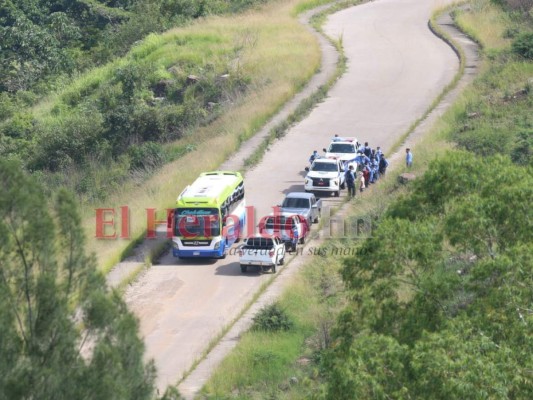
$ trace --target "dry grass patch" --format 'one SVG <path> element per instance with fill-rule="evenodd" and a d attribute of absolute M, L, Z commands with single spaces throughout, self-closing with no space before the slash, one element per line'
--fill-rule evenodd
<path fill-rule="evenodd" d="M 465 10 L 457 12 L 456 21 L 463 31 L 483 45 L 486 50 L 500 50 L 510 46 L 512 39 L 506 38 L 505 32 L 511 24 L 508 15 L 501 12 L 498 7 L 488 0 L 475 0 L 468 3 L 469 5 Z"/>

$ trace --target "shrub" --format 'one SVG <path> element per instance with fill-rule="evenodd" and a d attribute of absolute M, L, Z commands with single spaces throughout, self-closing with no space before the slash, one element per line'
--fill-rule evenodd
<path fill-rule="evenodd" d="M 10 96 L 5 92 L 1 93 L 0 94 L 0 121 L 2 121 L 6 119 L 11 117 L 14 113 L 16 108 Z"/>
<path fill-rule="evenodd" d="M 512 43 L 512 48 L 513 52 L 527 59 L 532 60 L 533 58 L 533 32 L 521 33 Z"/>
<path fill-rule="evenodd" d="M 533 6 L 533 0 L 505 0 L 505 1 L 511 10 L 515 10 L 525 12 L 529 11 Z"/>
<path fill-rule="evenodd" d="M 271 332 L 284 330 L 286 331 L 292 329 L 293 323 L 289 317 L 284 310 L 280 308 L 279 304 L 273 303 L 262 308 L 253 319 L 254 323 L 252 329 L 254 330 L 267 331 Z"/>
<path fill-rule="evenodd" d="M 35 141 L 35 156 L 31 159 L 27 161 L 31 170 L 38 170 L 45 169 L 53 172 L 63 170 L 74 165 L 81 165 L 88 157 L 92 157 L 98 148 L 98 144 L 103 130 L 102 126 L 103 120 L 99 112 L 95 111 L 87 110 L 83 113 L 73 113 L 68 117 L 46 126 L 36 126 Z"/>
<path fill-rule="evenodd" d="M 163 164 L 166 160 L 164 149 L 161 144 L 153 142 L 147 142 L 140 145 L 131 146 L 128 150 L 128 154 L 130 157 L 130 170 L 139 169 L 143 169 L 147 170 L 157 168 Z"/>
<path fill-rule="evenodd" d="M 482 126 L 468 131 L 457 133 L 454 137 L 460 147 L 464 148 L 478 155 L 485 156 L 489 156 L 495 153 L 504 153 L 509 154 L 509 149 L 514 138 L 513 132 L 506 131 L 502 129 L 489 126 Z"/>
<path fill-rule="evenodd" d="M 517 164 L 522 165 L 531 165 L 531 160 L 533 145 L 533 130 L 528 132 L 520 132 L 517 139 L 518 139 L 517 143 L 512 151 L 511 156 L 512 160 Z"/>
<path fill-rule="evenodd" d="M 2 130 L 4 134 L 13 138 L 19 139 L 30 138 L 33 132 L 34 126 L 34 120 L 33 116 L 29 113 L 16 113 L 9 122 L 5 126 Z"/>

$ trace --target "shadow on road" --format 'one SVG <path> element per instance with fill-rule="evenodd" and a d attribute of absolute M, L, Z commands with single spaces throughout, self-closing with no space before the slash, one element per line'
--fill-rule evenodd
<path fill-rule="evenodd" d="M 270 271 L 262 272 L 260 266 L 247 266 L 247 273 L 242 273 L 240 269 L 240 264 L 237 262 L 227 263 L 216 268 L 215 275 L 232 276 L 236 276 L 251 277 L 256 278 L 266 273 L 270 273 Z"/>
<path fill-rule="evenodd" d="M 152 264 L 154 267 L 161 266 L 174 266 L 178 267 L 183 266 L 210 266 L 215 264 L 219 259 L 201 258 L 188 258 L 180 259 L 173 256 L 171 252 L 160 258 L 157 263 Z"/>
<path fill-rule="evenodd" d="M 304 192 L 304 188 L 303 181 L 301 183 L 297 184 L 293 184 L 286 188 L 282 191 L 283 194 L 287 194 L 291 192 Z M 289 183 L 291 182 L 286 182 Z"/>

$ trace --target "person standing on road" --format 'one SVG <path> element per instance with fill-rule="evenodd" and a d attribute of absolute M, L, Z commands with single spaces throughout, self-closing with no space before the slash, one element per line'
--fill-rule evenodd
<path fill-rule="evenodd" d="M 295 251 L 296 251 L 299 238 L 299 234 L 297 225 L 295 224 L 293 224 L 292 229 L 292 250 Z"/>
<path fill-rule="evenodd" d="M 370 147 L 368 142 L 365 142 L 364 147 L 363 153 L 367 156 L 366 157 L 370 159 L 372 152 L 372 148 Z"/>
<path fill-rule="evenodd" d="M 389 164 L 384 155 L 382 153 L 379 163 L 379 171 L 380 175 L 385 175 L 386 171 L 387 168 Z"/>
<path fill-rule="evenodd" d="M 370 171 L 369 166 L 365 166 L 362 172 L 363 172 L 364 184 L 363 182 L 362 189 L 364 189 L 369 186 L 370 176 Z"/>
<path fill-rule="evenodd" d="M 360 181 L 359 186 L 360 192 L 362 193 L 365 188 L 365 177 L 363 172 L 360 172 L 359 181 Z"/>
<path fill-rule="evenodd" d="M 371 160 L 370 167 L 371 172 L 370 175 L 370 183 L 375 183 L 379 178 L 379 166 L 378 162 L 376 158 L 374 158 Z"/>
<path fill-rule="evenodd" d="M 379 145 L 376 150 L 376 156 L 378 163 L 379 163 L 383 155 L 383 153 Z"/>
<path fill-rule="evenodd" d="M 406 148 L 406 167 L 409 168 L 412 166 L 413 160 L 413 155 L 410 149 L 411 148 Z"/>
<path fill-rule="evenodd" d="M 355 198 L 355 178 L 353 165 L 349 165 L 349 168 L 346 170 L 345 175 L 345 181 L 348 189 L 348 193 L 351 198 Z"/>
<path fill-rule="evenodd" d="M 319 154 L 317 150 L 314 150 L 312 154 L 309 159 L 309 163 L 311 164 L 318 158 L 320 158 Z"/>

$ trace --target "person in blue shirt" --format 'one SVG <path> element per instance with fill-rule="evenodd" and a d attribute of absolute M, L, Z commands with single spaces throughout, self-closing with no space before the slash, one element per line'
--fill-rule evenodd
<path fill-rule="evenodd" d="M 337 134 L 336 133 L 332 139 L 332 142 L 335 142 L 344 141 L 344 138 L 338 136 L 340 135 Z"/>
<path fill-rule="evenodd" d="M 382 150 L 381 149 L 379 145 L 376 150 L 376 156 L 378 163 L 378 165 L 380 161 L 383 154 Z"/>
<path fill-rule="evenodd" d="M 378 180 L 379 176 L 379 165 L 376 159 L 377 158 L 372 158 L 370 165 L 370 183 L 374 183 Z"/>
<path fill-rule="evenodd" d="M 312 154 L 309 159 L 309 163 L 312 164 L 315 159 L 320 158 L 320 156 L 317 150 L 314 150 Z"/>
<path fill-rule="evenodd" d="M 369 158 L 371 157 L 372 152 L 372 148 L 370 147 L 368 142 L 365 142 L 364 147 L 363 153 Z"/>
<path fill-rule="evenodd" d="M 359 153 L 354 159 L 350 160 L 350 162 L 355 162 L 359 165 L 366 165 L 370 163 L 370 159 L 365 155 L 363 153 Z"/>
<path fill-rule="evenodd" d="M 406 167 L 410 168 L 412 166 L 413 160 L 413 155 L 410 149 L 411 148 L 406 148 L 406 159 L 405 157 L 406 163 Z"/>
<path fill-rule="evenodd" d="M 353 165 L 349 165 L 349 166 L 345 173 L 345 179 L 346 185 L 348 189 L 348 193 L 353 199 L 355 196 L 355 178 Z"/>
<path fill-rule="evenodd" d="M 387 168 L 389 164 L 385 157 L 386 156 L 382 154 L 382 155 L 379 162 L 379 172 L 381 175 L 385 175 L 386 171 Z"/>
<path fill-rule="evenodd" d="M 296 251 L 297 246 L 299 238 L 299 235 L 298 228 L 295 223 L 292 227 L 292 232 L 291 230 L 292 235 L 290 236 L 292 236 L 291 240 L 292 248 L 293 251 Z"/>

